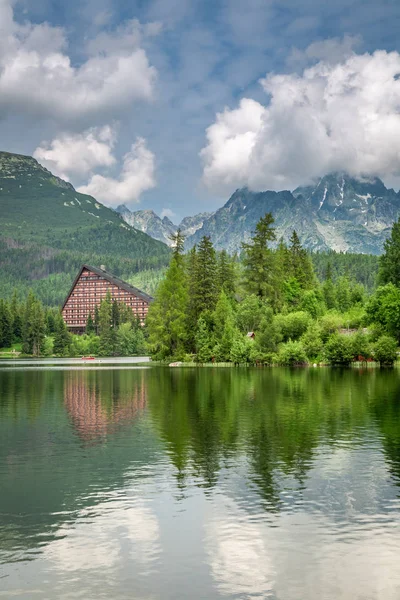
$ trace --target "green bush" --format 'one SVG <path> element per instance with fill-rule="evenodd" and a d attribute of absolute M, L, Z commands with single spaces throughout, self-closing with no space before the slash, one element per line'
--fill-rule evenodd
<path fill-rule="evenodd" d="M 325 315 L 319 319 L 319 324 L 321 332 L 321 338 L 325 343 L 331 335 L 336 332 L 341 328 L 343 324 L 343 320 L 342 316 L 335 312 L 330 312 Z"/>
<path fill-rule="evenodd" d="M 288 313 L 287 315 L 279 314 L 274 318 L 274 324 L 279 327 L 281 332 L 283 341 L 286 342 L 290 340 L 298 340 L 306 331 L 310 323 L 311 319 L 310 315 L 303 311 Z"/>
<path fill-rule="evenodd" d="M 279 350 L 278 359 L 279 363 L 283 365 L 289 366 L 305 364 L 307 363 L 307 357 L 304 349 L 300 341 L 289 341 L 286 343 L 282 344 Z"/>
<path fill-rule="evenodd" d="M 397 359 L 397 342 L 394 338 L 390 336 L 385 335 L 380 337 L 374 346 L 374 356 L 377 361 L 382 365 L 392 365 Z"/>
<path fill-rule="evenodd" d="M 370 342 L 368 337 L 362 330 L 358 330 L 354 335 L 350 336 L 352 352 L 353 356 L 353 360 L 359 360 L 360 357 L 367 359 L 371 357 L 372 351 Z"/>
<path fill-rule="evenodd" d="M 351 363 L 353 356 L 352 340 L 350 336 L 341 334 L 335 333 L 328 340 L 325 346 L 324 353 L 327 360 L 333 365 L 347 366 Z"/>
<path fill-rule="evenodd" d="M 308 359 L 313 361 L 319 357 L 323 350 L 323 342 L 321 336 L 321 329 L 317 323 L 312 323 L 307 330 L 300 339 L 307 357 Z"/>
<path fill-rule="evenodd" d="M 314 319 L 316 319 L 324 314 L 326 308 L 321 292 L 318 290 L 307 290 L 303 293 L 300 305 L 301 310 L 306 312 Z"/>

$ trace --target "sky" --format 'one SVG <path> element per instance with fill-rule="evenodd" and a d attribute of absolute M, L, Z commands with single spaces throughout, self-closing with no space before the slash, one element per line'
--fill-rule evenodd
<path fill-rule="evenodd" d="M 389 186 L 400 188 L 400 44 L 397 33 L 400 27 L 400 3 L 396 0 L 213 0 L 0 0 L 0 128 L 1 150 L 32 155 L 54 173 L 70 181 L 81 192 L 91 194 L 110 207 L 126 204 L 131 210 L 151 209 L 178 222 L 182 217 L 219 208 L 238 187 L 248 186 L 251 190 L 291 189 L 332 171 L 345 170 L 355 177 L 380 176 Z"/>

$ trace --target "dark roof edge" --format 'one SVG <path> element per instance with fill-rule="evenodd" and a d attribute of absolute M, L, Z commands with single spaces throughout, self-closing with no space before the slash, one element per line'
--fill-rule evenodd
<path fill-rule="evenodd" d="M 62 306 L 62 310 L 63 310 L 68 300 L 80 277 L 84 269 L 91 271 L 102 277 L 106 279 L 111 283 L 129 292 L 134 294 L 147 302 L 151 302 L 154 298 L 144 292 L 115 276 L 99 268 L 95 267 L 85 264 L 83 264 L 80 269 L 70 289 Z"/>

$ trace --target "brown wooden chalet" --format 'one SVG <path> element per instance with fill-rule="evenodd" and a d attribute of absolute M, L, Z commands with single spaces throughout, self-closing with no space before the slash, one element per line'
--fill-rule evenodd
<path fill-rule="evenodd" d="M 144 323 L 152 297 L 102 269 L 87 265 L 83 265 L 80 270 L 62 307 L 62 315 L 69 330 L 76 333 L 84 333 L 87 321 L 90 312 L 94 320 L 95 309 L 106 296 L 109 289 L 112 299 L 125 304 L 132 309 L 133 313 Z"/>

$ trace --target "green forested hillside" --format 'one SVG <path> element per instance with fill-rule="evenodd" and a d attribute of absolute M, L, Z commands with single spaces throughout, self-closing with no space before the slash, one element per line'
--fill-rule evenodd
<path fill-rule="evenodd" d="M 128 279 L 143 270 L 159 269 L 168 263 L 170 252 L 166 245 L 127 225 L 117 213 L 101 204 L 91 197 L 77 193 L 70 184 L 54 176 L 30 157 L 1 152 L 0 157 L 0 296 L 9 297 L 15 288 L 24 294 L 31 287 L 41 300 L 49 305 L 60 305 L 80 265 L 85 262 L 97 266 L 104 265 L 111 273 Z"/>

